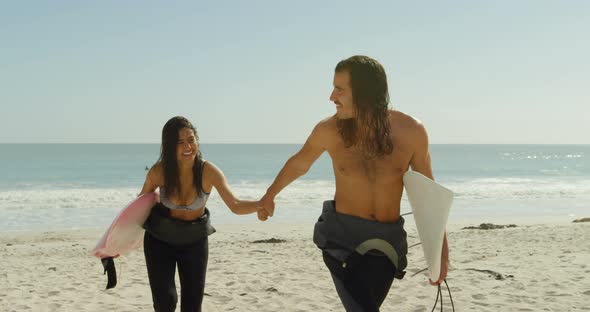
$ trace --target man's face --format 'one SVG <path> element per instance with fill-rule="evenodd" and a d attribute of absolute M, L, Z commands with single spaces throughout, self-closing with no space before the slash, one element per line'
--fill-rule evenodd
<path fill-rule="evenodd" d="M 350 75 L 348 71 L 344 70 L 344 71 L 335 72 L 334 77 L 333 84 L 334 88 L 330 96 L 330 100 L 336 104 L 336 114 L 338 119 L 347 119 L 354 118 L 356 114 L 355 113 L 356 111 L 353 102 L 352 90 L 350 84 Z"/>

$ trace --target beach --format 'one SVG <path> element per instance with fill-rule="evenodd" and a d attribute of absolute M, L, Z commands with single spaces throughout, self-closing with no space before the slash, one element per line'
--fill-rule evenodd
<path fill-rule="evenodd" d="M 484 311 L 590 311 L 590 149 L 589 40 L 581 40 L 590 33 L 590 1 L 332 1 L 184 1 L 180 2 L 84 1 L 0 1 L 0 37 L 2 41 L 0 109 L 0 312 L 44 311 L 121 312 L 154 311 L 141 236 L 150 204 L 133 204 L 142 193 L 160 192 L 163 214 L 182 218 L 159 230 L 155 217 L 145 227 L 176 239 L 202 238 L 201 224 L 200 209 L 208 208 L 208 221 L 217 230 L 209 237 L 203 311 L 308 312 L 345 311 L 321 252 L 313 241 L 313 231 L 327 201 L 338 201 L 338 212 L 367 219 L 336 233 L 325 233 L 330 240 L 353 238 L 352 246 L 381 246 L 392 237 L 369 220 L 390 221 L 404 216 L 409 248 L 404 278 L 395 280 L 379 311 Z M 420 230 L 441 236 L 443 226 L 447 227 L 449 270 L 445 284 L 432 287 L 413 213 L 426 223 Z M 190 280 L 201 280 L 203 250 L 171 250 L 155 241 L 149 248 L 151 277 L 165 284 L 157 297 L 161 299 L 171 286 L 161 251 L 174 252 Z M 419 188 L 415 197 L 410 181 L 402 179 L 408 169 L 424 174 L 454 194 L 448 213 L 435 191 Z M 115 258 L 117 287 L 106 290 L 108 276 L 94 250 L 104 233 L 113 255 L 132 245 L 132 251 Z M 379 265 L 393 259 L 390 246 L 383 247 L 388 257 L 356 262 L 354 258 L 330 266 L 350 271 L 359 262 L 371 269 L 353 273 L 374 281 L 388 276 Z M 426 215 L 417 212 L 416 197 L 430 201 Z M 176 311 L 182 311 L 179 272 L 175 280 L 178 296 Z M 260 221 L 254 208 L 274 214 L 267 222 Z M 438 241 L 426 258 L 438 260 Z M 188 255 L 187 267 L 179 255 Z"/>
<path fill-rule="evenodd" d="M 468 224 L 449 224 L 448 229 L 451 267 L 447 280 L 451 290 L 456 311 L 589 311 L 587 303 L 590 298 L 590 266 L 590 223 L 532 223 L 509 228 L 488 230 L 462 229 Z M 258 224 L 244 224 L 216 225 L 217 233 L 210 236 L 209 260 L 203 306 L 203 311 L 343 311 L 328 270 L 323 263 L 320 250 L 312 243 L 313 224 L 282 224 L 270 222 Z M 100 261 L 88 254 L 104 231 L 96 228 L 49 231 L 4 232 L 0 237 L 0 311 L 152 311 L 151 298 L 142 248 L 116 259 L 118 285 L 113 289 L 105 290 L 106 280 Z M 425 273 L 413 274 L 426 266 L 419 246 L 409 249 L 407 273 L 403 280 L 396 279 L 380 311 L 431 311 L 436 295 L 436 288 L 429 285 Z M 409 245 L 420 241 L 412 221 L 406 224 Z M 451 304 L 443 286 L 444 311 L 450 311 Z"/>

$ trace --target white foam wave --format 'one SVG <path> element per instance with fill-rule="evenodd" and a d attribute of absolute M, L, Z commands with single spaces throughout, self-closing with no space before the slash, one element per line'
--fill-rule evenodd
<path fill-rule="evenodd" d="M 137 196 L 138 188 L 87 189 L 77 188 L 60 190 L 50 189 L 0 191 L 0 230 L 12 230 L 48 228 L 106 227 L 123 207 Z M 468 202 L 515 200 L 526 202 L 545 200 L 559 201 L 566 199 L 571 202 L 587 202 L 590 197 L 590 180 L 575 180 L 516 178 L 486 178 L 442 183 L 456 193 L 457 204 Z M 283 221 L 299 221 L 312 222 L 320 214 L 322 201 L 333 198 L 335 188 L 334 181 L 316 180 L 298 180 L 291 184 L 278 195 L 276 199 L 278 214 L 274 217 Z M 255 222 L 255 216 L 235 216 L 225 205 L 217 193 L 213 192 L 207 205 L 212 212 L 213 220 L 218 223 Z M 254 200 L 259 199 L 264 193 L 271 181 L 251 181 L 231 182 L 233 193 L 240 198 Z M 407 208 L 407 201 L 404 196 L 402 206 Z"/>
<path fill-rule="evenodd" d="M 482 178 L 456 183 L 449 183 L 445 185 L 456 193 L 456 198 L 477 199 L 545 199 L 576 198 L 586 198 L 590 197 L 590 180 L 545 179 L 521 178 Z"/>
<path fill-rule="evenodd" d="M 24 224 L 28 229 L 37 225 L 43 225 L 43 228 L 99 227 L 108 225 L 120 210 L 136 197 L 139 192 L 139 188 L 88 189 L 77 188 L 56 190 L 54 189 L 18 190 L 0 191 L 0 230 L 19 230 Z M 333 198 L 334 190 L 334 183 L 327 181 L 314 181 L 303 180 L 294 182 L 277 197 L 277 202 L 281 202 L 281 208 L 318 206 L 323 200 Z M 232 185 L 232 192 L 241 199 L 258 200 L 263 194 L 271 181 L 243 181 Z M 236 218 L 225 205 L 217 193 L 214 191 L 207 205 L 213 212 L 217 219 L 230 222 L 241 220 Z M 302 212 L 295 209 L 288 209 L 289 216 L 295 216 Z"/>
<path fill-rule="evenodd" d="M 571 153 L 563 154 L 539 152 L 538 153 L 522 152 L 514 152 L 512 153 L 502 153 L 501 156 L 502 159 L 515 160 L 550 160 L 577 159 L 581 159 L 585 157 L 584 153 Z"/>

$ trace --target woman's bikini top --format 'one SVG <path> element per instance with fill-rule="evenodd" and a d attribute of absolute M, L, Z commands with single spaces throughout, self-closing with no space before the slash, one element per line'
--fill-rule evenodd
<path fill-rule="evenodd" d="M 160 202 L 166 207 L 170 209 L 185 210 L 191 210 L 195 211 L 199 209 L 204 207 L 209 197 L 210 193 L 205 192 L 202 188 L 200 193 L 191 204 L 187 205 L 177 205 L 172 202 L 166 195 L 165 189 L 162 185 L 160 188 Z M 204 169 L 204 160 L 201 171 L 201 182 L 202 180 L 202 173 Z"/>
<path fill-rule="evenodd" d="M 187 210 L 193 210 L 195 211 L 199 209 L 204 207 L 207 201 L 210 194 L 202 190 L 199 196 L 189 205 L 178 205 L 173 203 L 166 195 L 164 187 L 160 187 L 160 200 L 162 204 L 166 207 L 170 209 Z"/>

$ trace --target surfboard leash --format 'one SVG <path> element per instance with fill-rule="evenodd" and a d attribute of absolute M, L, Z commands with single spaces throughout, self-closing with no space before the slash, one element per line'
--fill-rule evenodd
<path fill-rule="evenodd" d="M 434 305 L 431 311 L 432 312 L 435 310 L 440 298 L 440 304 L 441 308 L 440 311 L 442 312 L 443 310 L 443 304 L 442 291 L 441 284 L 439 284 L 437 290 L 437 294 Z M 453 301 L 451 292 L 447 282 L 445 278 L 444 280 L 443 280 L 447 289 L 449 297 L 451 303 L 452 311 L 455 312 L 454 303 Z M 425 268 L 420 270 L 411 275 L 411 277 L 415 276 L 429 269 L 428 268 L 428 267 Z M 408 247 L 408 249 L 415 247 L 422 244 L 423 243 L 419 242 Z M 414 214 L 411 211 L 406 213 L 401 214 L 401 216 L 410 215 Z"/>
<path fill-rule="evenodd" d="M 102 266 L 103 264 L 104 271 L 103 275 L 106 274 L 108 279 L 106 289 L 114 288 L 116 286 L 117 282 L 116 270 L 114 261 L 113 257 L 106 257 L 101 259 Z"/>
<path fill-rule="evenodd" d="M 443 303 L 442 288 L 440 283 L 437 290 L 437 294 L 434 305 L 431 311 L 432 312 L 435 310 L 438 303 L 440 296 L 440 311 L 443 312 Z M 446 280 L 447 279 L 443 279 L 444 282 L 448 292 L 451 304 L 452 310 L 454 312 L 455 312 L 454 302 L 453 301 L 450 289 Z"/>

